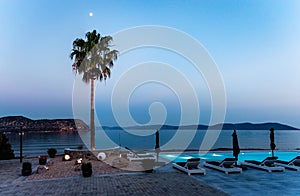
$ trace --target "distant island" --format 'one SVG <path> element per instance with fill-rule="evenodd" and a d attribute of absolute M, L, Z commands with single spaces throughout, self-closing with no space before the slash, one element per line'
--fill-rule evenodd
<path fill-rule="evenodd" d="M 81 120 L 77 119 L 50 119 L 34 120 L 21 116 L 7 116 L 9 117 L 4 117 L 0 118 L 0 132 L 7 131 L 19 131 L 21 126 L 24 131 L 75 131 L 79 129 L 80 130 L 87 130 L 89 129 L 87 125 Z"/>
<path fill-rule="evenodd" d="M 294 127 L 278 123 L 235 123 L 237 124 L 229 123 L 222 123 L 211 126 L 210 126 L 210 129 L 218 129 L 222 128 L 222 130 L 235 130 L 233 129 L 240 130 L 270 130 L 268 129 L 273 128 L 276 130 L 298 130 L 300 129 Z M 197 130 L 205 130 L 209 128 L 207 125 L 203 125 L 199 124 L 200 125 L 185 125 L 181 126 L 171 125 L 154 125 L 136 126 L 126 127 L 123 129 L 131 129 L 135 130 L 142 129 L 159 129 L 168 130 L 185 129 L 190 130 L 188 129 L 193 129 L 197 128 Z M 117 126 L 113 127 L 103 126 L 102 128 L 106 130 L 118 130 L 123 128 Z"/>
<path fill-rule="evenodd" d="M 79 119 L 50 119 L 34 120 L 21 116 L 9 116 L 0 118 L 0 132 L 9 131 L 19 131 L 21 126 L 24 131 L 67 131 L 88 130 L 89 128 L 87 124 L 83 121 Z M 210 129 L 218 129 L 222 128 L 222 130 L 268 130 L 273 127 L 276 130 L 300 130 L 294 127 L 278 123 L 235 123 L 237 124 L 229 123 L 222 123 L 211 126 Z M 171 125 L 155 125 L 135 126 L 127 127 L 123 128 L 118 126 L 108 127 L 110 126 L 103 126 L 102 129 L 107 130 L 117 130 L 128 129 L 137 130 L 154 129 L 171 130 L 184 129 L 188 130 L 197 128 L 199 130 L 206 130 L 210 126 L 198 124 L 200 125 L 185 125 L 181 126 Z"/>

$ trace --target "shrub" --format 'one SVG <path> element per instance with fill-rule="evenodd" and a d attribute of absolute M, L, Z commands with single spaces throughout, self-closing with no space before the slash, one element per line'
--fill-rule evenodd
<path fill-rule="evenodd" d="M 86 177 L 90 177 L 92 174 L 92 165 L 89 161 L 88 163 L 82 163 L 81 167 L 83 176 Z"/>
<path fill-rule="evenodd" d="M 9 144 L 8 139 L 4 133 L 0 133 L 0 160 L 5 160 L 12 159 L 16 156 L 14 156 L 14 152 L 11 147 L 10 142 Z"/>
<path fill-rule="evenodd" d="M 22 164 L 22 168 L 25 169 L 31 169 L 32 168 L 32 164 L 29 162 L 25 162 Z"/>
<path fill-rule="evenodd" d="M 92 169 L 92 165 L 91 162 L 86 162 L 88 163 L 83 162 L 82 165 L 82 170 L 88 170 Z"/>
<path fill-rule="evenodd" d="M 57 152 L 58 151 L 54 148 L 50 148 L 49 150 L 48 148 L 48 154 L 50 158 L 54 158 Z"/>
<path fill-rule="evenodd" d="M 46 165 L 47 161 L 47 156 L 40 156 L 38 157 L 39 159 L 39 164 L 42 165 Z"/>
<path fill-rule="evenodd" d="M 29 162 L 24 162 L 22 165 L 22 175 L 25 176 L 29 176 L 32 172 L 32 164 Z"/>

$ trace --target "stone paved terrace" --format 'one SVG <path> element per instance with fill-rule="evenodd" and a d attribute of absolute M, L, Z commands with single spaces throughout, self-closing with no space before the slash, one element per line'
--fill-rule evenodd
<path fill-rule="evenodd" d="M 197 175 L 189 176 L 177 170 L 173 169 L 171 165 L 167 165 L 156 170 L 154 174 L 138 173 L 125 174 L 103 175 L 95 175 L 90 178 L 84 178 L 80 176 L 75 177 L 38 180 L 28 180 L 28 178 L 20 176 L 21 170 L 19 160 L 13 160 L 9 161 L 0 161 L 0 195 L 43 195 L 47 194 L 56 195 L 145 195 L 225 195 L 224 192 L 230 195 L 277 195 L 300 195 L 300 172 L 287 170 L 283 172 L 270 173 L 263 171 L 249 168 L 241 174 L 227 174 L 206 168 L 207 175 Z M 215 188 L 208 187 L 209 185 Z"/>
<path fill-rule="evenodd" d="M 81 176 L 74 177 L 38 180 L 28 180 L 27 177 L 20 176 L 21 169 L 18 160 L 11 160 L 9 161 L 0 161 L 0 179 L 1 183 L 0 188 L 0 195 L 79 195 L 226 195 L 226 194 L 200 181 L 185 174 L 176 172 L 166 172 L 159 170 L 151 174 L 143 173 L 118 174 L 108 175 L 95 175 L 89 178 L 85 178 Z"/>

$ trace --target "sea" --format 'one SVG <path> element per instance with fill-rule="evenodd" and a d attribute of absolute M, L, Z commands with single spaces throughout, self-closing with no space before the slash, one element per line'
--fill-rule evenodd
<path fill-rule="evenodd" d="M 191 130 L 159 130 L 159 144 L 161 150 L 206 150 L 217 149 L 232 148 L 232 130 L 223 130 L 219 132 L 210 132 L 209 135 L 207 130 L 199 130 L 195 131 Z M 81 145 L 86 149 L 90 146 L 90 131 L 82 131 L 80 132 L 25 132 L 22 138 L 22 146 L 23 156 L 28 157 L 33 156 L 46 155 L 49 148 L 56 148 L 59 154 L 62 154 L 66 148 L 76 148 Z M 96 130 L 95 135 L 96 137 L 95 141 L 96 149 L 103 149 L 102 144 L 108 141 L 116 147 L 128 148 L 134 150 L 154 150 L 156 142 L 156 137 L 155 130 Z M 237 130 L 239 145 L 241 149 L 251 149 L 265 150 L 270 149 L 270 145 L 269 130 Z M 275 138 L 276 150 L 284 151 L 299 150 L 300 148 L 300 130 L 275 130 Z M 20 156 L 20 137 L 19 133 L 9 132 L 5 132 L 13 149 L 16 157 Z"/>

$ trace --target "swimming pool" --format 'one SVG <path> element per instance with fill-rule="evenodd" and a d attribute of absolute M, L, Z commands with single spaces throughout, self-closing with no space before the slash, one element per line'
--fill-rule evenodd
<path fill-rule="evenodd" d="M 225 152 L 217 151 L 219 152 L 210 152 L 206 154 L 190 153 L 160 153 L 160 155 L 159 156 L 165 159 L 175 162 L 184 162 L 188 159 L 193 158 L 200 158 L 203 160 L 222 160 L 225 158 L 233 157 L 231 151 Z M 246 151 L 240 153 L 238 159 L 238 161 L 251 160 L 263 161 L 266 157 L 272 156 L 271 152 L 269 151 Z M 300 151 L 287 151 L 289 152 L 283 151 L 276 151 L 278 152 L 274 152 L 274 156 L 277 156 L 279 160 L 288 161 L 292 159 L 297 156 L 300 156 Z"/>

